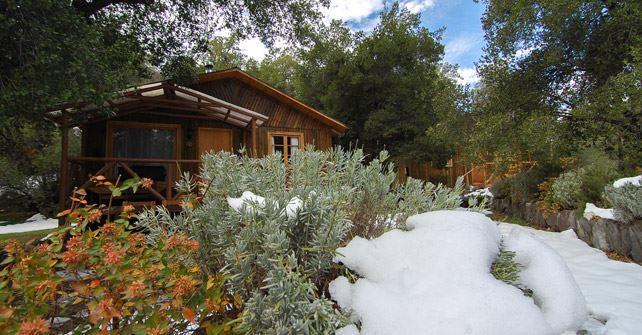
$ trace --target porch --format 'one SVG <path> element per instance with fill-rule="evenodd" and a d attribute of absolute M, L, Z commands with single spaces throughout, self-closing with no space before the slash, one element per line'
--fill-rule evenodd
<path fill-rule="evenodd" d="M 201 155 L 208 151 L 234 151 L 243 146 L 249 155 L 257 155 L 257 128 L 267 120 L 266 116 L 197 91 L 166 82 L 159 82 L 124 91 L 120 98 L 115 99 L 100 108 L 88 105 L 64 106 L 54 111 L 49 111 L 47 116 L 58 123 L 61 133 L 61 147 L 59 205 L 62 210 L 70 204 L 69 195 L 76 189 L 81 188 L 87 191 L 90 202 L 101 204 L 109 200 L 111 192 L 106 187 L 97 185 L 90 178 L 101 175 L 113 183 L 134 177 L 148 178 L 153 181 L 152 187 L 134 193 L 125 193 L 113 200 L 112 209 L 128 204 L 139 206 L 164 205 L 169 207 L 176 206 L 181 199 L 174 186 L 184 172 L 188 171 L 193 175 L 198 173 Z M 69 130 L 74 127 L 83 129 L 81 154 L 72 158 L 69 154 Z M 112 110 L 111 114 L 105 115 L 105 108 Z"/>

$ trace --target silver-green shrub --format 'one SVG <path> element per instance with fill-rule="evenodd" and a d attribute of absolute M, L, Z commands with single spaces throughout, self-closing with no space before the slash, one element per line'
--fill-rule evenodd
<path fill-rule="evenodd" d="M 346 151 L 339 148 L 327 151 L 307 150 L 295 153 L 286 165 L 279 156 L 272 155 L 261 158 L 254 158 L 222 152 L 204 155 L 198 186 L 188 181 L 189 175 L 177 185 L 184 194 L 198 193 L 203 195 L 200 202 L 186 200 L 181 213 L 172 216 L 165 210 L 150 211 L 140 215 L 140 224 L 148 229 L 150 242 L 167 231 L 180 230 L 199 241 L 201 247 L 200 262 L 207 271 L 219 271 L 224 268 L 230 275 L 231 289 L 245 300 L 242 328 L 257 334 L 331 333 L 337 327 L 344 325 L 345 317 L 332 308 L 332 303 L 323 296 L 328 282 L 335 277 L 338 270 L 332 261 L 336 248 L 344 244 L 356 234 L 371 239 L 392 228 L 403 227 L 407 216 L 426 211 L 460 207 L 463 187 L 460 179 L 454 189 L 410 179 L 405 184 L 397 185 L 392 164 L 387 163 L 388 156 L 386 152 L 368 162 L 361 150 Z M 264 205 L 246 202 L 250 210 L 234 210 L 228 203 L 227 197 L 237 198 L 246 190 L 265 198 Z M 284 215 L 285 207 L 295 197 L 302 201 L 295 215 Z M 482 210 L 483 206 L 473 206 L 470 210 Z"/>
<path fill-rule="evenodd" d="M 550 199 L 550 202 L 558 206 L 562 209 L 571 209 L 578 208 L 578 201 L 581 197 L 582 187 L 582 176 L 585 170 L 581 168 L 576 170 L 572 170 L 561 174 L 556 178 L 551 186 L 549 194 L 547 195 Z"/>
<path fill-rule="evenodd" d="M 616 188 L 610 185 L 606 187 L 603 194 L 606 200 L 610 203 L 614 210 L 615 218 L 620 221 L 629 222 L 642 219 L 642 187 L 632 184 L 628 184 L 618 188 Z"/>

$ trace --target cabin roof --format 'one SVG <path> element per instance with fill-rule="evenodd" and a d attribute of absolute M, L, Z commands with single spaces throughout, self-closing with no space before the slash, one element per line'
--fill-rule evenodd
<path fill-rule="evenodd" d="M 122 91 L 117 98 L 107 101 L 103 107 L 117 107 L 120 113 L 136 112 L 154 107 L 164 107 L 187 110 L 223 121 L 230 124 L 241 127 L 247 127 L 254 120 L 258 127 L 268 120 L 267 116 L 212 96 L 194 89 L 177 85 L 168 81 L 160 81 L 132 87 Z M 91 104 L 86 105 L 64 106 L 48 111 L 45 115 L 56 122 L 60 123 L 63 109 L 75 116 L 81 114 L 86 117 L 102 109 L 98 106 Z"/>
<path fill-rule="evenodd" d="M 236 79 L 248 85 L 305 114 L 313 118 L 330 127 L 339 134 L 343 134 L 349 127 L 341 122 L 332 118 L 321 112 L 296 99 L 253 76 L 237 68 L 231 68 L 203 74 L 199 76 L 198 83 L 205 83 L 225 79 Z"/>

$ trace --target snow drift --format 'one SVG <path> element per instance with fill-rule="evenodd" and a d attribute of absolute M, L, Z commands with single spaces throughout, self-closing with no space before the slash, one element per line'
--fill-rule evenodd
<path fill-rule="evenodd" d="M 392 230 L 373 240 L 356 237 L 346 247 L 338 249 L 335 261 L 342 263 L 363 277 L 353 284 L 345 277 L 339 277 L 329 284 L 330 294 L 340 307 L 351 311 L 361 324 L 361 334 L 505 334 L 551 335 L 578 328 L 587 319 L 586 302 L 563 260 L 551 249 L 527 233 L 517 232 L 506 240 L 507 245 L 516 250 L 518 260 L 524 261 L 523 282 L 532 286 L 534 298 L 525 297 L 522 291 L 495 279 L 490 272 L 490 268 L 499 251 L 501 235 L 495 223 L 481 214 L 461 211 L 437 211 L 412 216 L 406 221 L 410 231 Z M 359 334 L 353 325 L 342 330 L 341 334 Z"/>

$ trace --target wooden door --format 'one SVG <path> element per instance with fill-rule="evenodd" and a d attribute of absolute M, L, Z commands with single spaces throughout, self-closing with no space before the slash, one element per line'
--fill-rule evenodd
<path fill-rule="evenodd" d="M 198 128 L 198 147 L 199 159 L 205 152 L 212 151 L 217 152 L 221 151 L 225 151 L 232 152 L 233 145 L 232 136 L 232 129 L 216 128 Z"/>

